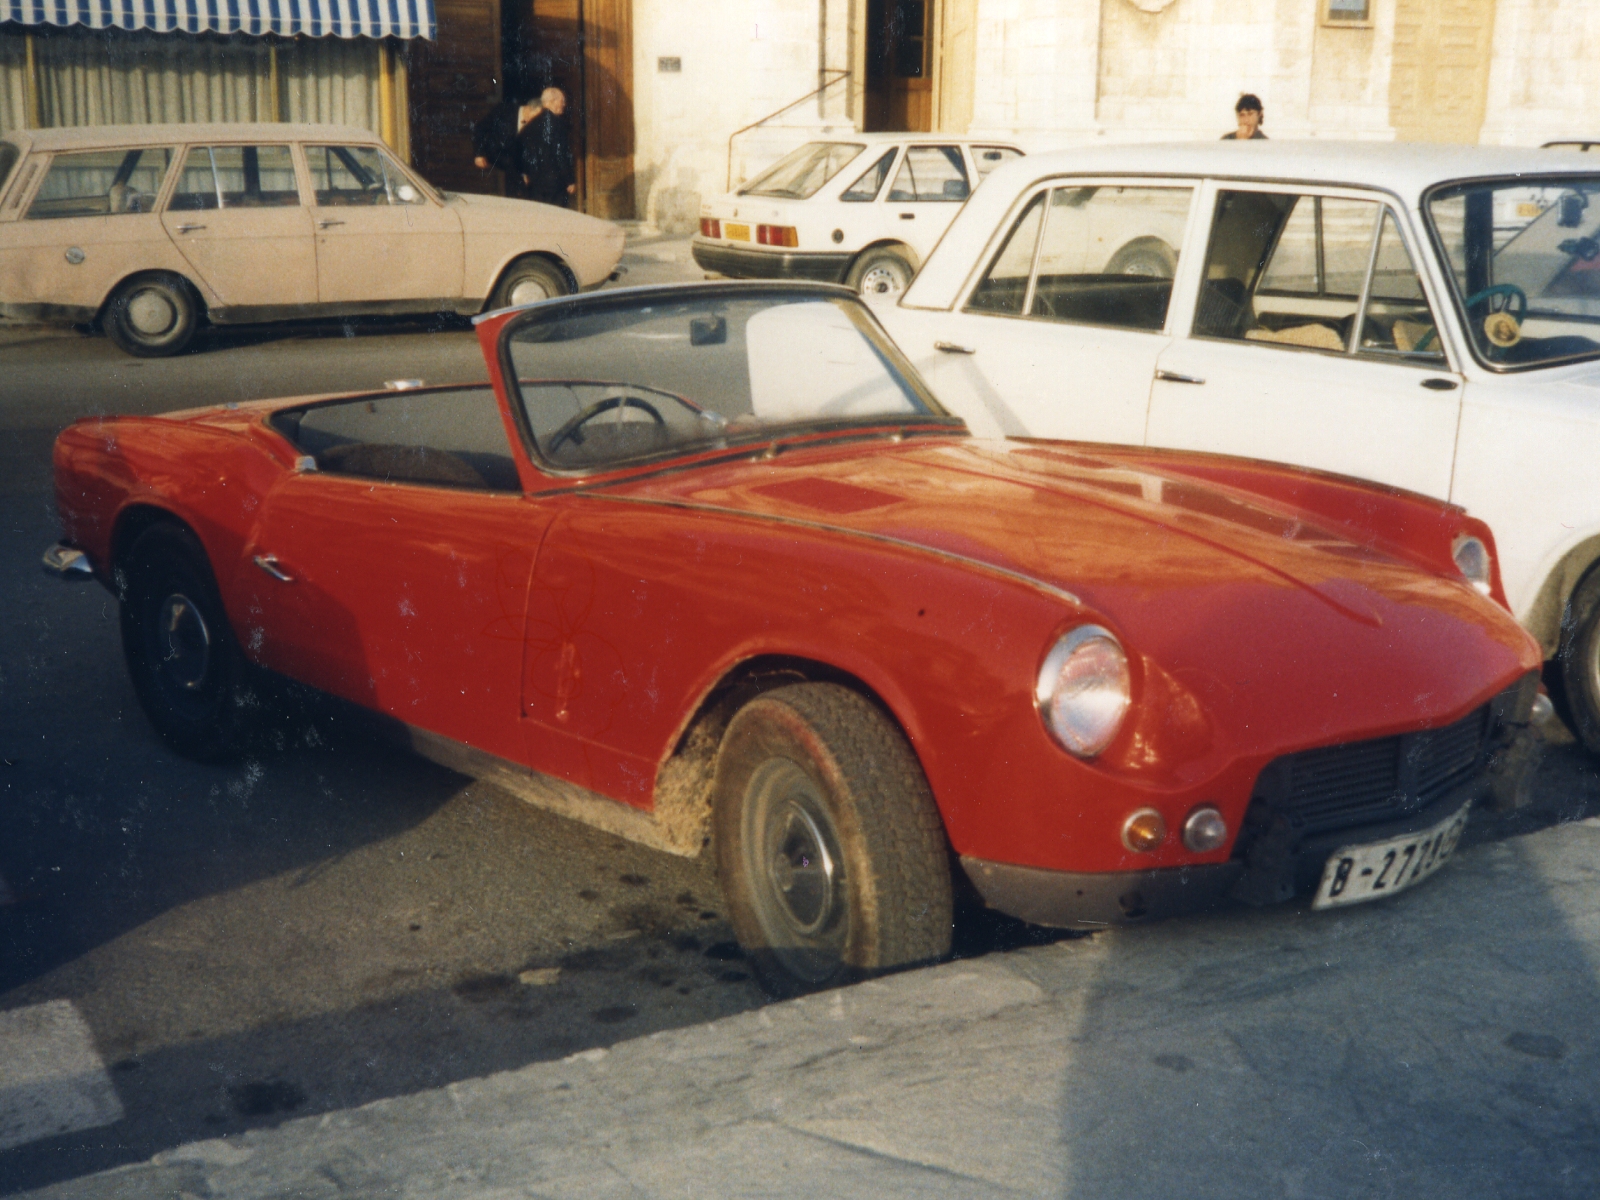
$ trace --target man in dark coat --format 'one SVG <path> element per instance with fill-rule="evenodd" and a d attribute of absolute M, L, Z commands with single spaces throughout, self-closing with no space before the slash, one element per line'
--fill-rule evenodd
<path fill-rule="evenodd" d="M 565 116 L 566 98 L 561 89 L 549 87 L 540 95 L 538 113 L 527 123 L 518 144 L 524 148 L 522 172 L 527 185 L 526 197 L 544 203 L 565 207 L 570 205 L 575 192 L 575 165 L 568 122 Z"/>
<path fill-rule="evenodd" d="M 525 198 L 529 197 L 526 164 L 537 152 L 532 143 L 532 123 L 541 111 L 538 100 L 529 99 L 523 102 L 508 100 L 498 105 L 473 127 L 474 166 L 481 170 L 500 170 L 505 172 L 508 195 Z"/>

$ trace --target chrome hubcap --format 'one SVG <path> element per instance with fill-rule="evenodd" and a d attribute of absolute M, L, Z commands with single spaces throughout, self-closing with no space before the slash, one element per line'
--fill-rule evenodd
<path fill-rule="evenodd" d="M 161 668 L 172 681 L 184 690 L 195 691 L 203 687 L 207 678 L 211 648 L 211 637 L 205 621 L 198 608 L 184 595 L 176 593 L 167 597 L 161 604 L 158 615 L 158 630 L 159 646 L 163 654 Z"/>
<path fill-rule="evenodd" d="M 142 290 L 131 297 L 126 308 L 129 323 L 139 333 L 148 336 L 158 336 L 169 331 L 177 321 L 177 310 L 168 297 L 157 290 Z"/>
<path fill-rule="evenodd" d="M 902 291 L 904 286 L 899 273 L 894 268 L 886 266 L 874 266 L 864 273 L 861 280 L 860 291 L 862 295 L 895 295 Z"/>
<path fill-rule="evenodd" d="M 510 293 L 510 300 L 513 305 L 519 306 L 538 302 L 551 298 L 551 293 L 544 283 L 536 279 L 525 279 L 514 284 Z"/>
<path fill-rule="evenodd" d="M 809 937 L 826 927 L 835 909 L 835 866 L 822 834 L 811 814 L 787 799 L 769 827 L 771 831 L 768 849 L 768 880 L 796 932 Z"/>

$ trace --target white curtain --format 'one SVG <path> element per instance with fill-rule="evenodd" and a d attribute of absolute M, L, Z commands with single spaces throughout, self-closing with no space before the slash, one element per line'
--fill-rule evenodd
<path fill-rule="evenodd" d="M 73 30 L 34 35 L 39 78 L 41 124 L 48 127 L 107 124 L 271 121 L 274 114 L 268 42 L 247 38 Z M 277 113 L 285 121 L 350 124 L 379 131 L 379 42 L 373 39 L 298 38 L 277 43 L 279 86 Z M 23 125 L 26 81 L 23 34 L 0 31 L 0 129 Z"/>

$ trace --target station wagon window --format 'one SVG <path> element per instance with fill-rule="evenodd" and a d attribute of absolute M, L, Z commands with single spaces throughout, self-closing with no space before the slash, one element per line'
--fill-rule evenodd
<path fill-rule="evenodd" d="M 900 169 L 896 176 L 888 198 L 890 202 L 963 202 L 970 193 L 970 185 L 960 148 L 956 146 L 922 146 L 909 148 Z"/>
<path fill-rule="evenodd" d="M 168 206 L 169 211 L 214 210 L 220 208 L 294 207 L 301 203 L 289 146 L 268 144 L 259 146 L 192 147 L 186 156 L 179 180 Z"/>
<path fill-rule="evenodd" d="M 10 142 L 0 141 L 0 189 L 4 188 L 5 184 L 20 156 L 19 148 Z"/>
<path fill-rule="evenodd" d="M 977 174 L 980 182 L 993 170 L 1004 164 L 1022 156 L 1022 152 L 1012 147 L 990 146 L 973 146 L 971 150 Z"/>
<path fill-rule="evenodd" d="M 1218 196 L 1194 326 L 1195 335 L 1332 353 L 1394 358 L 1435 366 L 1444 359 L 1435 324 L 1414 264 L 1392 211 L 1374 200 L 1226 190 Z"/>
<path fill-rule="evenodd" d="M 55 155 L 27 213 L 27 219 L 47 219 L 151 212 L 173 157 L 172 148 L 154 147 L 150 148 L 78 152 Z"/>
<path fill-rule="evenodd" d="M 886 152 L 839 196 L 841 200 L 851 202 L 869 202 L 875 199 L 881 190 L 897 152 L 895 148 Z"/>
<path fill-rule="evenodd" d="M 1193 196 L 1192 187 L 1060 186 L 1029 204 L 967 305 L 969 310 L 1128 329 L 1157 331 L 1164 328 L 1184 229 Z"/>
<path fill-rule="evenodd" d="M 316 205 L 325 207 L 376 206 L 425 203 L 424 198 L 399 168 L 374 146 L 332 146 L 320 145 L 305 147 Z"/>

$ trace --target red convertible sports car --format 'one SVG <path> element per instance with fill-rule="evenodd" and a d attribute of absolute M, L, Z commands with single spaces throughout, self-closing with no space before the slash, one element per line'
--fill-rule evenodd
<path fill-rule="evenodd" d="M 1502 790 L 1535 702 L 1540 651 L 1504 609 L 1489 530 L 1453 506 L 1328 475 L 1213 456 L 1035 441 L 978 442 L 939 406 L 866 309 L 847 291 L 818 284 L 724 284 L 590 294 L 478 318 L 491 383 L 269 401 L 145 418 L 86 419 L 61 434 L 54 457 L 64 539 L 45 555 L 55 573 L 98 579 L 119 597 L 126 659 L 144 711 L 179 752 L 213 758 L 240 746 L 252 673 L 275 672 L 384 714 L 424 753 L 584 820 L 684 855 L 712 848 L 736 934 L 769 985 L 785 992 L 940 956 L 950 947 L 953 890 L 964 877 L 988 905 L 1033 922 L 1081 927 L 1153 917 L 1230 898 L 1259 903 L 1308 894 L 1317 908 L 1376 898 L 1423 879 L 1448 858 L 1472 804 Z"/>

